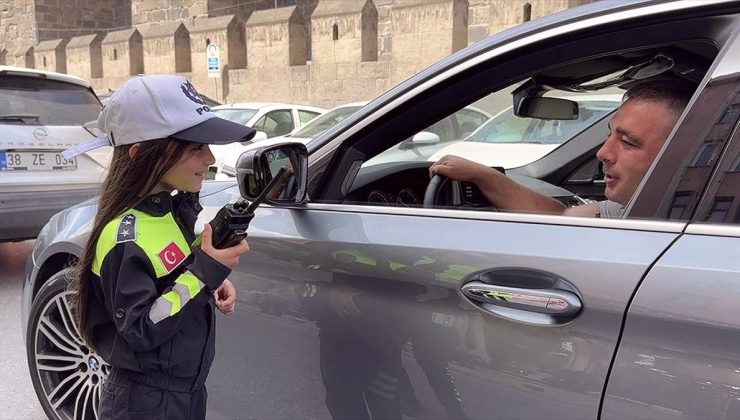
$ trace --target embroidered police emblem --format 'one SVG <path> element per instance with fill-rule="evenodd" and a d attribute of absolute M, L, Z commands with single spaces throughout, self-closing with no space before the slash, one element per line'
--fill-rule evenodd
<path fill-rule="evenodd" d="M 132 214 L 128 214 L 122 218 L 119 224 L 116 239 L 116 243 L 120 243 L 132 241 L 136 241 L 136 216 Z"/>
<path fill-rule="evenodd" d="M 188 99 L 192 101 L 201 105 L 205 105 L 205 102 L 200 96 L 193 85 L 189 81 L 181 85 L 181 89 Z"/>

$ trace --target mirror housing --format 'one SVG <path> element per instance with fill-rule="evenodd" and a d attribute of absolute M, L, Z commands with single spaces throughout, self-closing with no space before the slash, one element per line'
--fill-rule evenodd
<path fill-rule="evenodd" d="M 246 142 L 242 142 L 243 145 L 248 145 L 258 141 L 266 140 L 268 137 L 266 133 L 262 131 L 256 131 L 254 136 L 253 137 L 253 138 Z"/>
<path fill-rule="evenodd" d="M 545 97 L 534 97 L 524 96 L 519 99 L 514 110 L 515 115 L 521 117 L 527 117 L 552 120 L 576 120 L 579 116 L 579 108 L 577 102 L 561 98 Z"/>
<path fill-rule="evenodd" d="M 405 140 L 399 144 L 399 150 L 407 150 L 412 148 L 416 146 L 428 144 L 436 144 L 440 142 L 440 138 L 437 134 L 430 132 L 422 131 L 417 133 L 412 137 Z"/>
<path fill-rule="evenodd" d="M 235 170 L 240 193 L 243 198 L 254 201 L 264 190 L 281 168 L 287 169 L 282 176 L 283 181 L 277 182 L 267 196 L 265 201 L 272 204 L 301 204 L 305 202 L 307 197 L 308 153 L 305 144 L 297 142 L 291 142 L 257 148 L 242 153 L 237 161 Z"/>
<path fill-rule="evenodd" d="M 432 132 L 425 131 L 421 131 L 413 136 L 411 140 L 412 144 L 435 144 L 440 142 L 440 136 Z"/>

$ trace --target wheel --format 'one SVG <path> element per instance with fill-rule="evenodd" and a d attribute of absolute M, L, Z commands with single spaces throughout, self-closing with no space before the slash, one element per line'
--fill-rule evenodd
<path fill-rule="evenodd" d="M 98 355 L 89 349 L 82 339 L 75 322 L 71 305 L 74 292 L 68 285 L 72 278 L 73 269 L 65 269 L 52 276 L 39 292 L 31 307 L 26 342 L 28 364 L 34 389 L 45 412 L 50 419 L 96 419 L 102 384 L 109 374 L 110 366 Z"/>

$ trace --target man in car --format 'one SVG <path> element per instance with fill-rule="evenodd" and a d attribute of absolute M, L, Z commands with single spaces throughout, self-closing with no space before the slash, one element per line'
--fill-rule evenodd
<path fill-rule="evenodd" d="M 558 214 L 569 216 L 616 218 L 621 217 L 625 207 L 663 145 L 693 93 L 694 87 L 682 82 L 665 80 L 640 83 L 628 90 L 622 103 L 609 123 L 609 133 L 604 143 L 597 153 L 597 157 L 603 164 L 606 200 L 568 208 L 555 199 L 542 195 L 511 180 L 499 171 L 456 156 L 444 156 L 430 167 L 430 175 L 438 174 L 455 180 L 475 183 L 490 202 L 500 210 L 520 212 Z"/>

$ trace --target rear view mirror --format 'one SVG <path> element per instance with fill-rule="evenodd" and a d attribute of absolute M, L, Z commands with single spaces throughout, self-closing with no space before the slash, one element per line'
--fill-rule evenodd
<path fill-rule="evenodd" d="M 514 114 L 519 117 L 526 117 L 542 119 L 559 120 L 574 120 L 578 119 L 579 113 L 578 103 L 567 99 L 548 97 L 531 97 L 523 96 L 519 101 L 514 110 Z"/>
<path fill-rule="evenodd" d="M 238 184 L 242 197 L 251 201 L 261 194 L 274 177 L 279 176 L 280 178 L 267 194 L 266 201 L 271 203 L 296 204 L 303 203 L 306 198 L 308 166 L 308 153 L 305 144 L 295 142 L 263 147 L 246 151 L 238 158 L 235 170 Z M 282 168 L 286 171 L 281 175 L 277 175 Z"/>

